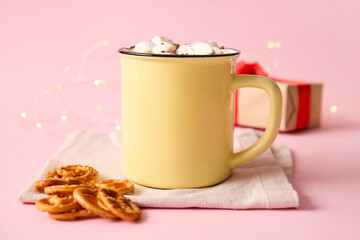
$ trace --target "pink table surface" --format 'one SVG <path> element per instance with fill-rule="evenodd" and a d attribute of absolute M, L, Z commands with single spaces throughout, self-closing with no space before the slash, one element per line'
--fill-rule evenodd
<path fill-rule="evenodd" d="M 303 1 L 296 3 L 289 1 L 184 1 L 169 5 L 169 1 L 61 1 L 1 1 L 0 6 L 0 133 L 0 190 L 0 239 L 66 239 L 80 237 L 89 239 L 110 238 L 133 239 L 192 239 L 197 237 L 207 239 L 320 239 L 360 239 L 360 145 L 358 139 L 360 135 L 360 69 L 358 65 L 360 34 L 359 4 L 355 1 Z M 294 153 L 294 171 L 293 186 L 298 191 L 300 199 L 300 209 L 272 210 L 170 209 L 143 209 L 142 219 L 136 223 L 94 218 L 80 221 L 66 222 L 52 220 L 45 214 L 36 210 L 33 205 L 18 203 L 17 196 L 30 180 L 37 176 L 47 159 L 52 156 L 64 138 L 44 135 L 34 127 L 24 127 L 19 114 L 29 105 L 35 105 L 33 97 L 56 85 L 56 80 L 64 67 L 98 41 L 109 40 L 110 53 L 116 57 L 107 64 L 98 64 L 98 73 L 110 81 L 119 82 L 120 63 L 116 56 L 116 49 L 121 46 L 127 46 L 159 34 L 168 35 L 181 42 L 190 42 L 202 39 L 214 40 L 224 45 L 242 49 L 242 59 L 259 61 L 273 76 L 308 81 L 324 82 L 324 90 L 321 128 L 292 133 L 281 133 L 275 142 L 287 145 Z M 275 51 L 266 48 L 269 41 L 281 41 L 281 48 Z M 96 126 L 80 128 L 110 131 L 114 128 L 104 128 Z M 339 107 L 335 114 L 329 111 L 331 104 Z M 102 93 L 101 98 L 116 101 Z M 277 68 L 272 67 L 274 62 L 278 64 Z M 59 108 L 55 104 L 50 110 Z"/>

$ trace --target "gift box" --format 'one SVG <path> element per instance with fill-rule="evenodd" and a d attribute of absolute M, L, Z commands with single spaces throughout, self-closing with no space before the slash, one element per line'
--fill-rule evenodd
<path fill-rule="evenodd" d="M 320 83 L 304 82 L 273 78 L 268 76 L 268 75 L 258 63 L 250 64 L 243 62 L 238 62 L 236 66 L 236 74 L 253 74 L 268 77 L 275 81 L 281 90 L 283 101 L 282 116 L 280 128 L 280 131 L 285 132 L 294 131 L 302 129 L 316 127 L 320 125 L 321 117 L 322 87 L 324 86 Z M 235 125 L 265 129 L 268 123 L 270 108 L 269 98 L 265 91 L 255 88 L 241 88 L 236 91 L 235 100 Z"/>

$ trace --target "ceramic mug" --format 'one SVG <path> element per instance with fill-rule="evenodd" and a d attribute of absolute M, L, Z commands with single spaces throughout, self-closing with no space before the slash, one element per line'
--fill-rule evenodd
<path fill-rule="evenodd" d="M 125 176 L 136 183 L 150 187 L 166 189 L 191 188 L 210 186 L 221 182 L 230 177 L 232 170 L 241 164 L 252 159 L 265 151 L 273 142 L 277 136 L 280 124 L 282 104 L 281 92 L 278 87 L 272 80 L 265 77 L 252 75 L 235 75 L 234 70 L 235 62 L 241 52 L 237 51 L 231 54 L 202 56 L 196 55 L 162 55 L 139 53 L 133 52 L 126 48 L 119 49 L 122 59 L 122 102 L 121 107 L 122 115 L 121 128 L 122 150 L 122 170 Z M 270 97 L 270 113 L 268 125 L 262 137 L 254 144 L 240 153 L 233 153 L 234 107 L 234 90 L 243 87 L 252 87 L 264 89 Z"/>

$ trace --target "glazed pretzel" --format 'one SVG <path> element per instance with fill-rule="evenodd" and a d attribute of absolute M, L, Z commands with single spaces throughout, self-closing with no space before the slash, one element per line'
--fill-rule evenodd
<path fill-rule="evenodd" d="M 124 220 L 131 220 L 133 221 L 137 219 L 141 216 L 141 212 L 139 207 L 129 199 L 125 197 L 118 192 L 110 189 L 103 188 L 99 190 L 99 196 L 101 200 L 108 209 L 114 214 L 120 218 Z"/>
<path fill-rule="evenodd" d="M 52 213 L 59 213 L 68 212 L 74 209 L 77 209 L 81 207 L 71 194 L 54 194 L 49 197 L 41 199 L 37 201 L 36 200 L 35 207 L 40 211 L 42 211 Z"/>
<path fill-rule="evenodd" d="M 49 216 L 54 219 L 59 220 L 72 220 L 78 218 L 82 218 L 89 217 L 95 214 L 91 213 L 93 212 L 80 208 L 82 209 L 74 209 L 69 212 L 61 213 L 49 213 Z"/>
<path fill-rule="evenodd" d="M 73 193 L 74 197 L 79 204 L 84 208 L 87 210 L 92 212 L 102 217 L 111 218 L 117 218 L 117 216 L 115 215 L 104 206 L 98 197 L 98 191 L 93 187 L 89 187 L 83 188 L 85 187 L 80 187 L 75 189 Z"/>
<path fill-rule="evenodd" d="M 88 182 L 96 180 L 98 176 L 98 171 L 93 168 L 89 166 L 77 165 L 67 165 L 69 166 L 65 166 L 57 168 L 56 168 L 48 172 L 46 176 L 46 180 L 61 180 L 70 181 L 72 180 Z"/>
<path fill-rule="evenodd" d="M 95 187 L 100 189 L 102 188 L 111 189 L 120 193 L 121 194 L 128 194 L 133 193 L 135 188 L 134 185 L 134 184 L 127 180 L 109 179 L 107 180 L 97 181 L 94 183 Z"/>

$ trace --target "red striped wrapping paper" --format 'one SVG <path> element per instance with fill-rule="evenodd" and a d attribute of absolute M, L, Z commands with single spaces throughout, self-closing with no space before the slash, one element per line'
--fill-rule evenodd
<path fill-rule="evenodd" d="M 297 81 L 273 78 L 268 76 L 268 75 L 258 63 L 251 64 L 243 62 L 238 62 L 236 66 L 236 74 L 251 74 L 269 77 L 277 83 L 283 95 L 283 105 L 280 131 L 285 132 L 294 131 L 319 126 L 321 121 L 321 111 L 322 89 L 323 85 L 320 83 Z M 270 107 L 267 94 L 262 89 L 248 88 L 242 88 L 236 91 L 235 100 L 235 125 L 240 126 L 252 127 L 262 129 L 266 128 L 269 116 Z"/>

